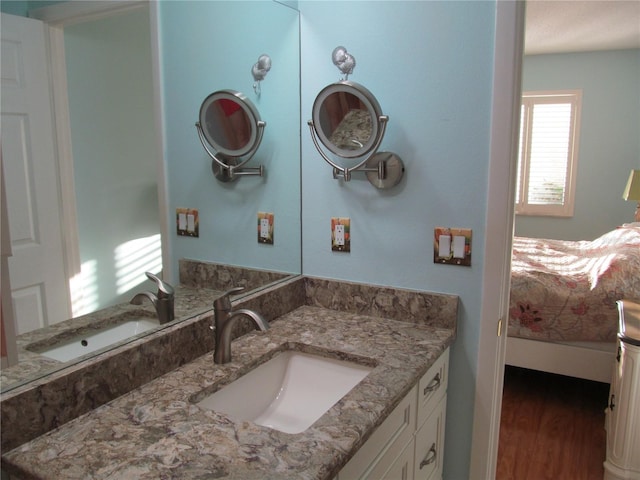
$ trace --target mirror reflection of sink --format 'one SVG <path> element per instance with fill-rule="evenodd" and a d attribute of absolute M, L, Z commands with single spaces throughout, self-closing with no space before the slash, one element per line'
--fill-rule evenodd
<path fill-rule="evenodd" d="M 350 362 L 290 350 L 285 351 L 197 403 L 200 407 L 225 413 L 239 420 L 246 420 L 287 433 L 300 433 L 310 426 L 363 379 L 374 368 Z"/>
<path fill-rule="evenodd" d="M 112 325 L 108 325 L 99 329 L 84 329 L 73 336 L 47 346 L 38 348 L 29 348 L 29 350 L 49 358 L 62 362 L 66 362 L 104 348 L 132 337 L 159 326 L 158 320 L 150 318 L 131 318 L 126 321 Z"/>

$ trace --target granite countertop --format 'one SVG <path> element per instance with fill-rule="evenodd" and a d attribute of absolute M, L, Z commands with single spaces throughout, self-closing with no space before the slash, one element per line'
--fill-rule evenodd
<path fill-rule="evenodd" d="M 20 477 L 45 479 L 74 478 L 115 479 L 203 478 L 256 479 L 331 479 L 366 440 L 454 339 L 456 329 L 424 325 L 307 305 L 303 305 L 273 321 L 269 331 L 250 333 L 232 342 L 232 363 L 216 366 L 209 353 L 158 378 L 3 455 L 3 468 Z M 300 434 L 288 434 L 247 422 L 236 421 L 225 414 L 201 409 L 194 402 L 245 373 L 283 349 L 296 349 L 354 360 L 376 366 L 370 374 L 308 429 Z"/>

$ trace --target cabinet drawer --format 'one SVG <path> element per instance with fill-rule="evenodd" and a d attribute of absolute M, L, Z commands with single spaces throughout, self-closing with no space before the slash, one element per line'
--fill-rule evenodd
<path fill-rule="evenodd" d="M 447 349 L 438 359 L 420 380 L 418 386 L 418 427 L 423 423 L 440 400 L 445 394 L 447 389 L 448 377 L 449 349 Z"/>
<path fill-rule="evenodd" d="M 441 398 L 433 411 L 416 433 L 415 440 L 414 475 L 415 480 L 433 480 L 440 479 L 442 475 L 443 465 L 444 441 L 444 432 L 446 412 L 446 396 Z"/>
<path fill-rule="evenodd" d="M 338 476 L 338 480 L 350 480 L 372 478 L 377 478 L 372 476 L 373 472 L 385 472 L 402 452 L 404 447 L 412 440 L 416 423 L 416 387 L 414 387 L 360 449 L 352 459 L 343 467 Z"/>

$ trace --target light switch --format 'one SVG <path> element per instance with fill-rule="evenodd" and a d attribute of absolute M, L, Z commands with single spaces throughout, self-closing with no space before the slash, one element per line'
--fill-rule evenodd
<path fill-rule="evenodd" d="M 182 236 L 199 237 L 199 229 L 198 210 L 190 208 L 176 208 L 176 214 L 177 220 L 176 224 L 177 228 L 177 235 Z"/>
<path fill-rule="evenodd" d="M 440 235 L 438 243 L 439 247 L 438 250 L 438 257 L 449 257 L 451 254 L 451 239 L 450 235 Z"/>
<path fill-rule="evenodd" d="M 460 235 L 455 235 L 453 238 L 453 258 L 464 259 L 465 255 L 465 237 Z"/>
<path fill-rule="evenodd" d="M 433 240 L 434 244 L 433 250 L 434 258 L 434 263 L 463 266 L 471 266 L 471 250 L 472 230 L 465 228 L 435 227 Z"/>

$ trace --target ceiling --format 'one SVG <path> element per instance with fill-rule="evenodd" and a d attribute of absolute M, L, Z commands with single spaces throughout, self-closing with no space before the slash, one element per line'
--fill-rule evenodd
<path fill-rule="evenodd" d="M 640 0 L 528 0 L 526 10 L 525 54 L 529 55 L 540 54 L 640 48 Z"/>

